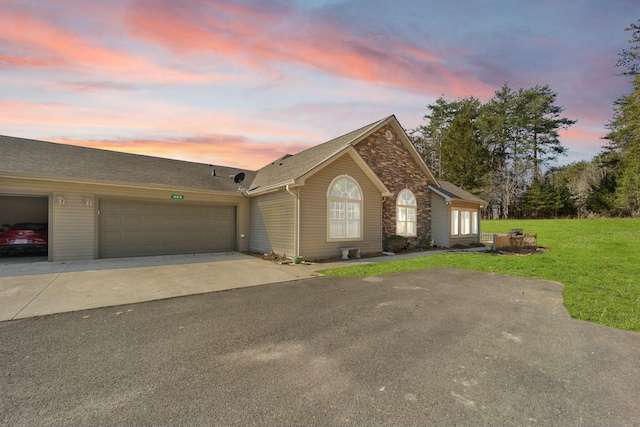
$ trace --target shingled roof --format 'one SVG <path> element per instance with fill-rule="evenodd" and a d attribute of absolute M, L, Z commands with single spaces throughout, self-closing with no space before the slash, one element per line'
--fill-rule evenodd
<path fill-rule="evenodd" d="M 255 171 L 147 156 L 26 139 L 0 135 L 0 174 L 19 176 L 38 177 L 65 181 L 86 182 L 155 186 L 229 192 L 238 192 L 238 185 L 229 177 L 240 172 L 246 173 L 244 187 L 255 177 Z M 211 176 L 214 168 L 217 176 Z"/>
<path fill-rule="evenodd" d="M 287 155 L 267 165 L 259 170 L 255 178 L 251 184 L 249 192 L 255 192 L 269 188 L 277 187 L 292 183 L 314 169 L 328 161 L 341 152 L 347 149 L 380 126 L 392 116 L 390 116 L 331 140 L 313 147 L 294 155 Z"/>
<path fill-rule="evenodd" d="M 455 199 L 460 200 L 475 202 L 482 204 L 487 205 L 487 202 L 464 190 L 458 187 L 451 183 L 444 180 L 438 179 L 440 186 L 439 188 L 431 185 L 428 187 L 442 196 L 446 199 L 451 200 Z"/>
<path fill-rule="evenodd" d="M 281 188 L 289 184 L 302 183 L 304 178 L 348 150 L 382 126 L 391 123 L 400 133 L 405 134 L 394 115 L 392 115 L 294 155 L 286 155 L 256 171 L 183 161 L 40 141 L 0 135 L 0 174 L 63 180 L 77 182 L 100 182 L 181 188 L 216 191 L 237 192 L 239 187 L 228 177 L 241 172 L 246 174 L 242 186 L 250 195 Z M 437 182 L 406 137 L 405 142 L 431 181 L 437 186 Z M 217 176 L 211 176 L 214 168 Z"/>

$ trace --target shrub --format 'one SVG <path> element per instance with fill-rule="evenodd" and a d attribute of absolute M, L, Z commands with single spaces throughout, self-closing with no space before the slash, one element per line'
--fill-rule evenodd
<path fill-rule="evenodd" d="M 395 235 L 391 235 L 386 238 L 384 242 L 384 247 L 385 251 L 394 252 L 398 252 L 403 250 L 407 248 L 408 244 L 408 240 L 406 237 L 402 236 Z"/>
<path fill-rule="evenodd" d="M 428 234 L 427 237 L 422 237 L 419 239 L 417 247 L 420 248 L 430 248 L 432 247 L 430 234 L 429 236 Z"/>

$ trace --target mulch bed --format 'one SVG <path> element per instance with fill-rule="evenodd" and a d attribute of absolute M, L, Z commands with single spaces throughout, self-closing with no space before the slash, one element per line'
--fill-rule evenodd
<path fill-rule="evenodd" d="M 503 256 L 527 256 L 549 252 L 549 248 L 539 247 L 529 247 L 525 248 L 501 249 L 492 253 Z M 282 254 L 270 253 L 263 253 L 246 251 L 245 254 L 281 264 L 286 263 L 291 263 L 291 257 Z M 317 264 L 337 262 L 342 260 L 341 254 L 336 256 L 319 259 L 309 260 L 302 260 L 301 264 Z M 424 252 L 435 250 L 442 250 L 443 248 L 433 247 L 435 248 L 423 248 L 407 249 L 394 253 L 398 255 L 409 253 Z M 386 256 L 381 252 L 375 252 L 371 253 L 360 253 L 361 259 L 380 257 Z M 467 249 L 465 248 L 451 248 L 452 250 L 459 249 Z"/>

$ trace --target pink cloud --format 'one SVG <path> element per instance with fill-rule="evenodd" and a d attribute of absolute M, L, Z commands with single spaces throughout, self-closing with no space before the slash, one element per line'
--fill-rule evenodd
<path fill-rule="evenodd" d="M 606 142 L 603 138 L 606 134 L 606 130 L 602 129 L 589 128 L 585 126 L 580 126 L 577 124 L 568 129 L 559 131 L 559 137 L 564 146 L 571 146 L 594 149 L 604 146 Z"/>
<path fill-rule="evenodd" d="M 216 165 L 235 167 L 243 169 L 256 170 L 265 165 L 286 154 L 294 154 L 310 147 L 310 144 L 299 142 L 281 142 L 277 144 L 268 144 L 238 136 L 218 135 L 204 135 L 202 136 L 180 139 L 158 140 L 137 139 L 133 140 L 87 140 L 55 139 L 51 141 L 72 145 L 145 155 L 151 153 L 155 156 Z"/>
<path fill-rule="evenodd" d="M 26 129 L 28 135 L 30 129 L 36 128 L 49 133 L 77 133 L 90 128 L 93 135 L 95 131 L 130 135 L 132 130 L 149 135 L 161 135 L 162 139 L 176 136 L 208 134 L 213 131 L 217 134 L 232 135 L 242 135 L 258 140 L 271 140 L 276 141 L 285 140 L 320 141 L 323 136 L 316 129 L 304 127 L 296 127 L 286 122 L 263 120 L 218 112 L 174 105 L 170 103 L 134 101 L 129 105 L 106 110 L 101 106 L 77 106 L 53 103 L 33 103 L 21 101 L 0 100 L 0 123 L 5 129 L 12 128 Z"/>
<path fill-rule="evenodd" d="M 0 15 L 0 40 L 6 53 L 0 53 L 0 64 L 11 67 L 37 69 L 58 69 L 99 75 L 126 80 L 142 80 L 146 82 L 205 82 L 227 77 L 191 73 L 158 65 L 139 56 L 97 44 L 85 35 L 80 35 L 55 25 L 26 11 L 12 9 L 7 6 Z"/>
<path fill-rule="evenodd" d="M 297 11 L 279 8 L 277 12 L 215 0 L 202 3 L 184 2 L 178 3 L 168 2 L 162 3 L 140 0 L 134 2 L 125 19 L 131 34 L 139 39 L 161 45 L 179 55 L 211 54 L 225 61 L 233 61 L 247 67 L 262 69 L 279 64 L 305 65 L 334 75 L 371 83 L 399 86 L 406 89 L 438 94 L 444 91 L 460 96 L 469 95 L 469 89 L 482 90 L 486 86 L 469 74 L 449 71 L 436 54 L 407 42 L 396 42 L 384 39 L 378 42 L 353 36 L 348 30 L 326 20 L 311 19 Z M 287 21 L 296 25 L 286 25 Z"/>

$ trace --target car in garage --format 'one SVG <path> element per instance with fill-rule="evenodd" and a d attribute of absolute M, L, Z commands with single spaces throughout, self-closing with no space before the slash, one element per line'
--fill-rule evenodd
<path fill-rule="evenodd" d="M 5 255 L 19 253 L 45 253 L 48 249 L 48 223 L 19 223 L 11 226 L 6 230 L 0 233 L 0 254 Z"/>

